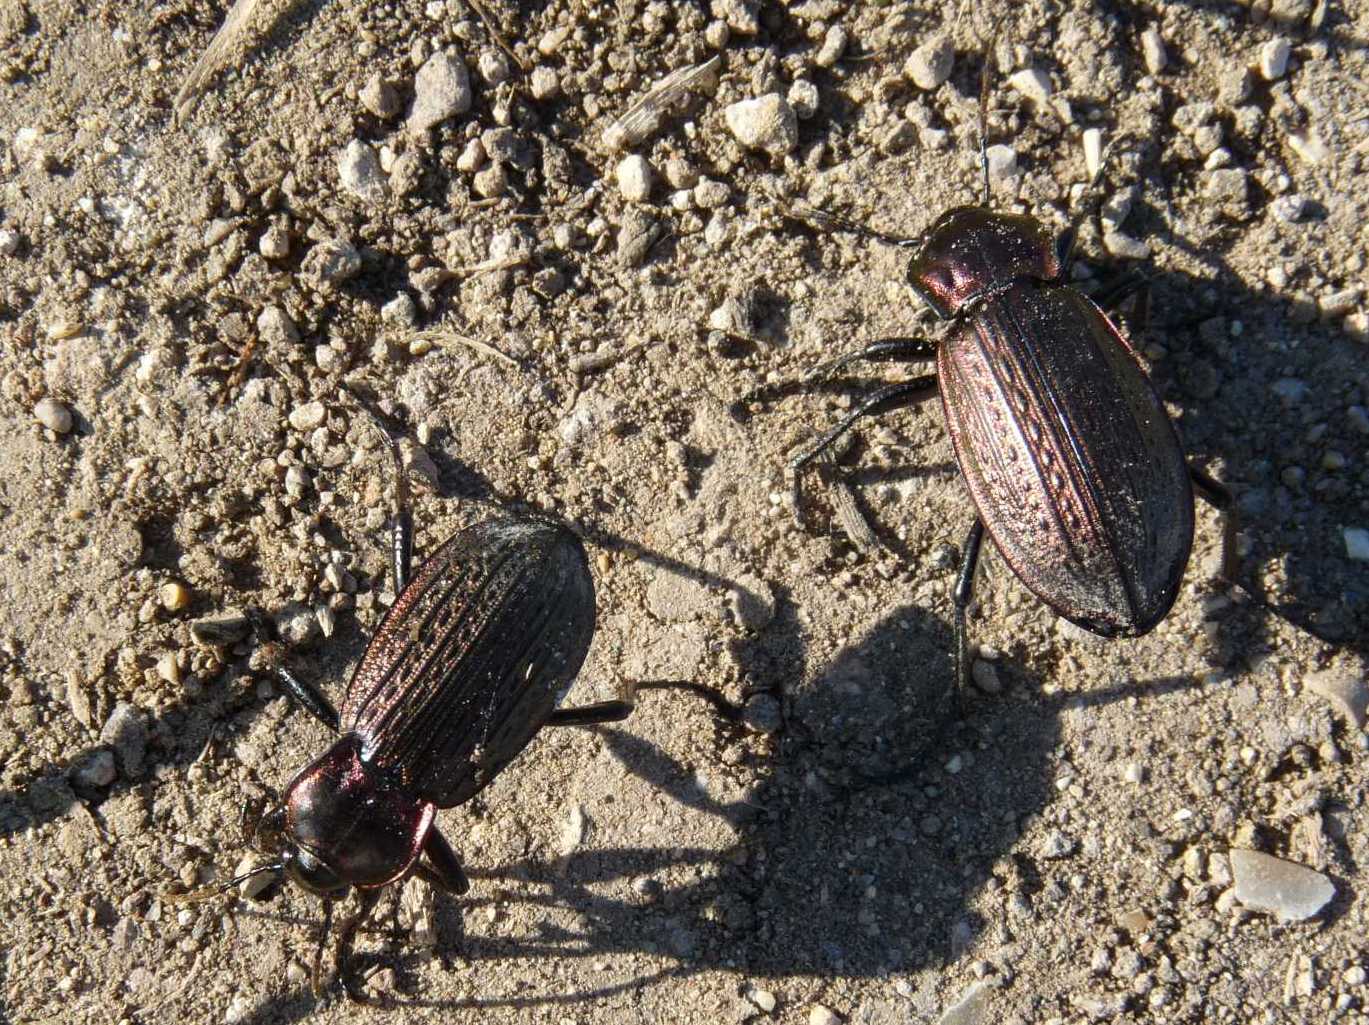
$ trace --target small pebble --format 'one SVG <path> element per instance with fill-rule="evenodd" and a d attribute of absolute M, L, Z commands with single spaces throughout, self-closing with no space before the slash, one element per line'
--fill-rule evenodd
<path fill-rule="evenodd" d="M 207 646 L 225 646 L 234 644 L 244 639 L 250 631 L 251 623 L 240 610 L 230 609 L 219 613 L 204 617 L 191 623 L 191 636 L 197 643 Z"/>
<path fill-rule="evenodd" d="M 808 1017 L 809 1025 L 841 1025 L 842 1020 L 840 1016 L 822 1004 L 815 1004 L 811 1009 Z"/>
<path fill-rule="evenodd" d="M 625 210 L 617 237 L 617 254 L 620 265 L 627 267 L 635 267 L 643 262 L 658 237 L 660 228 L 658 222 L 648 214 L 635 207 Z"/>
<path fill-rule="evenodd" d="M 820 100 L 820 96 L 818 88 L 814 83 L 806 79 L 797 79 L 791 85 L 786 98 L 800 120 L 806 120 L 812 118 L 817 111 Z"/>
<path fill-rule="evenodd" d="M 700 180 L 694 187 L 694 202 L 699 208 L 707 210 L 720 208 L 728 203 L 730 198 L 730 189 L 724 182 L 705 178 Z"/>
<path fill-rule="evenodd" d="M 358 139 L 353 139 L 341 153 L 338 164 L 339 176 L 344 188 L 361 199 L 373 203 L 383 200 L 387 190 L 385 178 L 375 151 L 371 146 Z"/>
<path fill-rule="evenodd" d="M 326 417 L 326 408 L 320 400 L 314 400 L 295 407 L 290 413 L 288 419 L 292 428 L 301 432 L 311 431 L 323 424 Z"/>
<path fill-rule="evenodd" d="M 920 89 L 929 91 L 937 88 L 950 77 L 954 61 L 954 45 L 948 36 L 938 36 L 916 48 L 904 64 L 903 74 Z"/>
<path fill-rule="evenodd" d="M 797 116 L 787 100 L 777 93 L 770 93 L 755 99 L 747 100 L 729 105 L 724 112 L 726 123 L 735 138 L 745 147 L 762 150 L 775 157 L 782 156 L 794 150 L 798 144 Z"/>
<path fill-rule="evenodd" d="M 162 605 L 167 611 L 174 612 L 182 611 L 189 606 L 191 599 L 190 589 L 182 582 L 173 580 L 165 583 L 159 588 L 159 597 Z"/>
<path fill-rule="evenodd" d="M 495 198 L 504 194 L 507 189 L 508 182 L 507 173 L 502 164 L 493 164 L 475 174 L 472 184 L 477 194 L 483 198 Z"/>
<path fill-rule="evenodd" d="M 838 25 L 833 25 L 828 28 L 822 44 L 814 58 L 814 62 L 818 67 L 829 68 L 835 65 L 846 51 L 849 40 L 849 35 L 844 27 Z"/>
<path fill-rule="evenodd" d="M 18 251 L 21 239 L 18 232 L 9 228 L 0 229 L 0 256 L 10 257 L 15 255 Z"/>
<path fill-rule="evenodd" d="M 1052 87 L 1049 75 L 1043 70 L 1036 68 L 1028 68 L 1016 72 L 1008 77 L 1009 84 L 1026 99 L 1039 106 L 1043 106 L 1047 104 L 1052 94 Z"/>
<path fill-rule="evenodd" d="M 278 306 L 266 306 L 258 316 L 256 324 L 259 340 L 273 347 L 296 345 L 300 340 L 300 333 L 297 326 L 287 312 Z"/>
<path fill-rule="evenodd" d="M 1087 173 L 1091 179 L 1096 177 L 1102 165 L 1103 145 L 1103 132 L 1097 128 L 1089 128 L 1084 130 L 1082 139 Z"/>
<path fill-rule="evenodd" d="M 272 260 L 278 260 L 285 259 L 290 254 L 291 242 L 289 231 L 279 225 L 270 225 L 258 240 L 258 250 L 263 257 Z"/>
<path fill-rule="evenodd" d="M 1017 175 L 1017 157 L 1014 148 L 1005 144 L 996 144 L 987 147 L 986 152 L 990 181 L 997 183 L 1001 183 Z"/>
<path fill-rule="evenodd" d="M 1229 854 L 1234 880 L 1235 897 L 1244 907 L 1273 914 L 1283 921 L 1301 921 L 1318 913 L 1334 896 L 1335 888 L 1331 880 L 1321 873 L 1302 865 L 1253 850 L 1233 849 Z"/>
<path fill-rule="evenodd" d="M 125 777 L 136 779 L 142 775 L 148 737 L 146 725 L 136 707 L 125 701 L 116 705 L 103 727 L 100 736 L 101 742 L 112 747 Z"/>
<path fill-rule="evenodd" d="M 1167 66 L 1168 57 L 1163 38 L 1157 26 L 1151 25 L 1142 34 L 1140 39 L 1143 59 L 1148 72 L 1153 75 L 1159 74 Z"/>
<path fill-rule="evenodd" d="M 305 258 L 303 269 L 307 275 L 316 278 L 321 285 L 338 285 L 356 277 L 362 269 L 362 257 L 358 250 L 348 242 L 336 239 L 326 239 L 316 243 Z"/>
<path fill-rule="evenodd" d="M 624 158 L 617 167 L 616 176 L 619 189 L 624 198 L 631 202 L 645 203 L 649 198 L 655 181 L 655 173 L 649 162 L 642 156 L 634 154 Z"/>
<path fill-rule="evenodd" d="M 1271 211 L 1275 218 L 1286 223 L 1294 223 L 1300 220 L 1306 211 L 1307 201 L 1304 197 L 1298 194 L 1291 194 L 1278 197 L 1270 204 Z"/>
<path fill-rule="evenodd" d="M 1003 688 L 996 667 L 992 662 L 981 659 L 974 659 L 971 666 L 971 678 L 977 688 L 987 694 L 1000 694 Z"/>
<path fill-rule="evenodd" d="M 1327 700 L 1348 719 L 1355 729 L 1362 730 L 1369 719 L 1369 684 L 1362 674 L 1353 671 L 1347 667 L 1333 667 L 1308 674 L 1304 679 L 1305 689 Z"/>
<path fill-rule="evenodd" d="M 472 102 L 472 93 L 467 68 L 461 60 L 440 51 L 428 58 L 416 76 L 414 85 L 415 97 L 407 122 L 407 128 L 413 134 L 420 134 L 448 119 L 469 110 Z"/>
<path fill-rule="evenodd" d="M 72 779 L 75 784 L 89 788 L 98 788 L 107 786 L 114 782 L 117 773 L 114 755 L 109 750 L 97 750 L 78 764 L 72 773 Z"/>
<path fill-rule="evenodd" d="M 1291 48 L 1287 39 L 1280 37 L 1267 42 L 1260 48 L 1259 67 L 1261 76 L 1267 81 L 1273 81 L 1283 77 L 1287 69 Z"/>
<path fill-rule="evenodd" d="M 397 116 L 402 108 L 398 92 L 379 73 L 375 73 L 367 81 L 357 95 L 364 108 L 377 117 L 387 120 Z"/>
<path fill-rule="evenodd" d="M 767 990 L 755 987 L 749 987 L 746 992 L 747 999 L 763 1012 L 768 1014 L 773 1012 L 778 1004 L 775 995 Z"/>
<path fill-rule="evenodd" d="M 279 873 L 267 871 L 252 871 L 259 867 L 258 858 L 250 854 L 246 854 L 238 862 L 233 873 L 233 878 L 248 876 L 238 884 L 238 894 L 245 899 L 256 899 L 279 879 Z"/>
<path fill-rule="evenodd" d="M 555 97 L 560 91 L 560 80 L 555 70 L 544 66 L 539 66 L 534 68 L 531 74 L 530 86 L 532 95 L 536 100 L 547 100 Z"/>
<path fill-rule="evenodd" d="M 487 49 L 480 54 L 476 64 L 481 77 L 486 83 L 492 86 L 499 86 L 510 78 L 510 67 L 507 58 L 501 51 L 493 49 Z"/>
<path fill-rule="evenodd" d="M 1344 527 L 1342 533 L 1347 555 L 1352 560 L 1363 562 L 1369 562 L 1369 529 L 1353 527 Z"/>
<path fill-rule="evenodd" d="M 44 427 L 60 435 L 70 432 L 73 426 L 73 418 L 70 409 L 64 404 L 50 397 L 45 397 L 35 405 L 32 412 L 35 419 Z"/>

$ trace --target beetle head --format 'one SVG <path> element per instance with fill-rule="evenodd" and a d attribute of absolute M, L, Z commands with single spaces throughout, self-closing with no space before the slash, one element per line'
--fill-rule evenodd
<path fill-rule="evenodd" d="M 934 224 L 921 250 L 908 269 L 911 287 L 944 319 L 954 318 L 974 300 L 1024 278 L 1046 282 L 1060 279 L 1064 262 L 1061 242 L 1052 236 L 1040 222 L 1030 216 L 1001 213 L 977 207 L 958 207 L 945 212 Z"/>

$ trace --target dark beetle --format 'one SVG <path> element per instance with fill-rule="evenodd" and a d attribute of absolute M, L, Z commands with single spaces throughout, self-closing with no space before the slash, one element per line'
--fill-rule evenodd
<path fill-rule="evenodd" d="M 1222 573 L 1229 579 L 1233 569 L 1235 526 L 1230 495 L 1217 481 L 1187 464 L 1178 435 L 1131 345 L 1097 304 L 1066 283 L 1073 232 L 1056 239 L 1035 218 L 961 206 L 941 215 L 922 242 L 856 229 L 894 244 L 921 246 L 907 273 L 913 289 L 947 325 L 938 343 L 918 338 L 887 338 L 820 368 L 822 377 L 855 360 L 936 362 L 936 372 L 877 390 L 792 463 L 795 477 L 861 417 L 915 405 L 940 393 L 953 448 L 979 514 L 968 534 L 955 593 L 956 681 L 963 692 L 969 666 L 965 619 L 984 528 L 1021 581 L 1061 616 L 1101 636 L 1139 636 L 1154 628 L 1174 603 L 1192 546 L 1194 490 L 1224 513 Z"/>
<path fill-rule="evenodd" d="M 303 888 L 326 899 L 325 936 L 333 902 L 357 888 L 360 907 L 341 927 L 337 949 L 338 970 L 352 996 L 344 967 L 353 934 L 370 913 L 384 886 L 415 874 L 454 895 L 469 889 L 458 857 L 436 826 L 436 810 L 463 804 L 487 786 L 546 725 L 582 725 L 620 720 L 631 714 L 637 689 L 684 688 L 707 698 L 729 719 L 737 711 L 713 691 L 691 682 L 629 683 L 618 700 L 570 709 L 556 707 L 576 677 L 590 647 L 595 625 L 594 588 L 583 544 L 566 526 L 544 518 L 502 516 L 459 531 L 437 550 L 410 580 L 412 522 L 402 468 L 393 546 L 397 598 L 381 622 L 350 682 L 339 714 L 318 690 L 280 669 L 286 688 L 306 709 L 341 736 L 323 753 L 297 772 L 272 810 L 246 815 L 245 832 L 250 843 L 277 859 L 247 875 L 281 870 Z M 216 885 L 184 896 L 192 899 L 223 891 Z"/>

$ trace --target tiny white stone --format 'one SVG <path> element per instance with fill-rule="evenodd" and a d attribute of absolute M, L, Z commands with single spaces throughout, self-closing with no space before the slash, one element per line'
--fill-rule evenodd
<path fill-rule="evenodd" d="M 1335 895 L 1335 885 L 1323 874 L 1300 864 L 1252 850 L 1234 849 L 1229 854 L 1235 882 L 1235 897 L 1245 907 L 1274 914 L 1284 921 L 1299 921 L 1316 915 Z"/>
<path fill-rule="evenodd" d="M 1097 176 L 1102 165 L 1103 143 L 1103 134 L 1100 128 L 1088 128 L 1083 133 L 1083 147 L 1087 173 L 1091 179 Z"/>
<path fill-rule="evenodd" d="M 762 150 L 774 156 L 782 156 L 794 150 L 798 144 L 797 116 L 787 100 L 777 93 L 770 93 L 758 98 L 731 104 L 724 111 L 727 126 L 737 140 L 749 148 Z"/>
<path fill-rule="evenodd" d="M 1048 103 L 1052 93 L 1052 86 L 1049 76 L 1044 70 L 1036 68 L 1027 68 L 1014 73 L 1009 78 L 1009 84 L 1025 98 L 1039 106 Z"/>
<path fill-rule="evenodd" d="M 616 175 L 619 189 L 624 198 L 632 202 L 646 202 L 649 198 L 655 181 L 655 173 L 649 162 L 642 156 L 635 154 L 626 157 L 618 164 Z"/>
<path fill-rule="evenodd" d="M 1158 28 L 1152 24 L 1143 32 L 1141 38 L 1141 44 L 1143 59 L 1149 73 L 1153 75 L 1158 74 L 1167 66 L 1168 57 L 1162 37 Z"/>
<path fill-rule="evenodd" d="M 954 46 L 947 36 L 938 36 L 916 48 L 906 61 L 903 69 L 904 75 L 920 89 L 928 91 L 935 89 L 950 77 L 954 61 Z"/>
<path fill-rule="evenodd" d="M 1265 80 L 1272 81 L 1279 79 L 1285 74 L 1291 52 L 1291 48 L 1287 39 L 1280 37 L 1269 41 L 1261 47 L 1259 59 L 1260 73 Z"/>
<path fill-rule="evenodd" d="M 415 97 L 407 123 L 410 133 L 418 134 L 457 114 L 470 110 L 472 95 L 468 72 L 465 63 L 440 51 L 428 58 L 414 79 Z"/>
<path fill-rule="evenodd" d="M 73 427 L 73 417 L 68 407 L 62 403 L 50 397 L 45 397 L 36 404 L 33 410 L 34 417 L 43 426 L 57 434 L 67 434 Z"/>

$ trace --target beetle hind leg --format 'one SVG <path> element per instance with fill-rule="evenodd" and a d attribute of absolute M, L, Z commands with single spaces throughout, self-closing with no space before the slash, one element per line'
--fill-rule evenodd
<path fill-rule="evenodd" d="M 1238 518 L 1233 496 L 1227 487 L 1202 470 L 1190 465 L 1190 475 L 1196 494 L 1218 511 L 1222 520 L 1221 561 L 1220 578 L 1227 583 L 1236 583 Z"/>
<path fill-rule="evenodd" d="M 619 699 L 574 708 L 558 709 L 547 720 L 547 725 L 589 725 L 622 721 L 632 714 L 636 706 L 636 696 L 639 691 L 658 689 L 686 690 L 708 701 L 719 715 L 731 722 L 740 721 L 742 710 L 729 702 L 716 691 L 701 684 L 688 681 L 628 681 L 621 687 Z"/>

